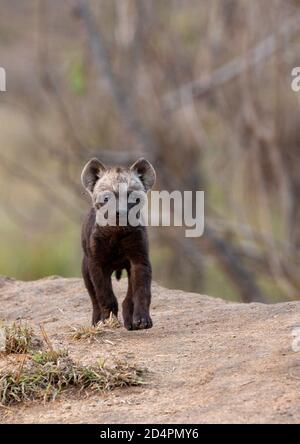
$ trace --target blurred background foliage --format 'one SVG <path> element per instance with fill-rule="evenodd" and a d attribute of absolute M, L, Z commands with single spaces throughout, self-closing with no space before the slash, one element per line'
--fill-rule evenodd
<path fill-rule="evenodd" d="M 154 163 L 158 176 L 157 189 L 204 190 L 206 202 L 205 235 L 199 239 L 186 239 L 181 228 L 150 228 L 151 252 L 155 280 L 162 284 L 235 300 L 274 302 L 299 298 L 300 196 L 299 151 L 300 136 L 299 115 L 300 95 L 291 90 L 291 69 L 300 64 L 300 3 L 295 0 L 167 0 L 78 0 L 62 2 L 58 0 L 0 0 L 0 63 L 7 71 L 7 92 L 0 94 L 0 166 L 1 178 L 0 207 L 0 274 L 27 280 L 53 274 L 67 276 L 80 275 L 80 225 L 89 203 L 80 183 L 82 165 L 94 155 L 105 163 L 128 165 L 142 155 Z"/>

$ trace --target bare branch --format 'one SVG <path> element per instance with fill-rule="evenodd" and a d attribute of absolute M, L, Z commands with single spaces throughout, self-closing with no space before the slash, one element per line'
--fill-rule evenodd
<path fill-rule="evenodd" d="M 242 298 L 243 302 L 266 302 L 260 290 L 255 281 L 254 275 L 246 268 L 244 267 L 239 255 L 232 245 L 216 235 L 216 233 L 210 228 L 206 227 L 206 238 L 212 251 L 219 263 L 219 264 L 223 270 L 228 276 L 237 289 Z"/>
<path fill-rule="evenodd" d="M 104 44 L 104 40 L 96 25 L 87 2 L 84 0 L 75 0 L 76 12 L 82 19 L 87 35 L 90 48 L 94 57 L 94 61 L 100 77 L 104 78 L 111 94 L 120 117 L 125 127 L 131 135 L 133 135 L 143 153 L 152 161 L 156 148 L 151 136 L 146 131 L 136 113 L 127 94 L 121 87 L 121 83 L 117 78 L 111 67 L 106 49 Z"/>
<path fill-rule="evenodd" d="M 199 79 L 188 83 L 182 86 L 177 90 L 169 93 L 164 97 L 164 110 L 166 114 L 174 111 L 179 108 L 189 104 L 194 99 L 200 99 L 213 92 L 215 88 L 219 87 L 241 75 L 244 72 L 249 69 L 265 63 L 280 49 L 280 38 L 287 44 L 300 31 L 300 14 L 298 13 L 284 23 L 279 27 L 277 31 L 271 34 L 253 48 L 252 48 L 243 56 L 238 57 L 218 68 L 210 74 L 205 75 Z"/>

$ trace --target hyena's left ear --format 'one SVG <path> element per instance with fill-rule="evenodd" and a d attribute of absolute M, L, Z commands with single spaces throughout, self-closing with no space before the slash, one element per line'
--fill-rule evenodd
<path fill-rule="evenodd" d="M 92 194 L 95 185 L 99 178 L 105 173 L 106 169 L 106 168 L 98 159 L 94 158 L 87 163 L 83 169 L 81 176 L 81 180 L 83 185 L 87 191 L 91 194 Z"/>
<path fill-rule="evenodd" d="M 139 178 L 143 184 L 146 191 L 146 192 L 150 190 L 154 185 L 156 180 L 156 174 L 154 169 L 150 162 L 143 158 L 142 158 L 138 160 L 131 166 L 130 170 L 136 174 Z"/>

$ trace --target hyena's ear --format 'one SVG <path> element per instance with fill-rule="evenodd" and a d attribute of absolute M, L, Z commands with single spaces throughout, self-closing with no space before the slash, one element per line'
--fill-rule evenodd
<path fill-rule="evenodd" d="M 87 163 L 83 169 L 81 176 L 81 180 L 83 185 L 87 191 L 91 194 L 92 194 L 95 185 L 98 179 L 105 173 L 106 169 L 106 168 L 98 159 L 94 158 Z"/>
<path fill-rule="evenodd" d="M 143 184 L 146 191 L 146 192 L 150 190 L 154 185 L 156 180 L 156 174 L 154 169 L 150 162 L 143 158 L 142 158 L 138 160 L 131 166 L 130 170 L 136 174 L 139 178 Z"/>

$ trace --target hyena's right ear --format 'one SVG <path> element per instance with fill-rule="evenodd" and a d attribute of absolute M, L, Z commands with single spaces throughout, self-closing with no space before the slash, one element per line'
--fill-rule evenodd
<path fill-rule="evenodd" d="M 92 194 L 95 185 L 99 178 L 105 173 L 106 169 L 106 168 L 98 159 L 94 158 L 87 163 L 83 169 L 81 176 L 81 180 L 83 185 L 87 191 L 91 194 Z"/>

